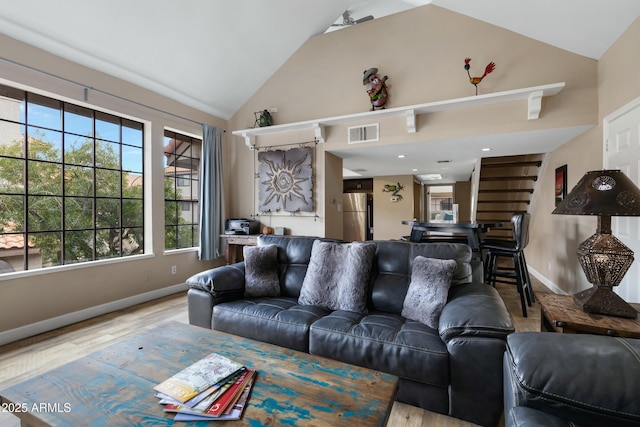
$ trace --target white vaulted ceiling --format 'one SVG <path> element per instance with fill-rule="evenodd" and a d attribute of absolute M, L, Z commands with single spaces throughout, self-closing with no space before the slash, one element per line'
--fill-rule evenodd
<path fill-rule="evenodd" d="M 103 1 L 69 0 L 0 0 L 0 33 L 40 48 L 85 66 L 96 69 L 224 119 L 229 119 L 309 37 L 340 28 L 345 10 L 356 20 L 371 15 L 377 18 L 430 3 L 504 28 L 587 57 L 598 59 L 640 14 L 640 0 L 267 0 L 115 0 Z M 423 147 L 416 143 L 388 147 L 355 149 L 336 153 L 344 158 L 345 169 L 367 169 L 363 176 L 410 174 L 412 166 L 388 160 L 400 154 L 420 162 L 424 174 L 431 165 L 423 158 Z M 487 137 L 486 145 L 494 147 L 491 156 L 518 154 L 518 146 L 525 152 L 537 143 L 553 140 L 556 146 L 540 146 L 538 152 L 551 151 L 587 129 L 581 126 L 550 135 L 543 131 Z M 466 140 L 431 142 L 432 162 L 438 159 L 432 155 L 442 149 L 442 157 L 452 162 L 447 166 L 447 182 L 468 179 L 476 159 L 484 155 L 472 151 L 481 145 L 476 137 L 473 145 Z M 451 142 L 456 142 L 456 151 L 451 153 Z M 508 152 L 502 153 L 500 147 L 508 147 Z"/>
<path fill-rule="evenodd" d="M 491 23 L 596 60 L 640 14 L 640 0 L 385 0 L 125 0 L 94 1 L 78 0 L 0 0 L 0 32 L 78 63 L 105 72 L 225 119 L 230 118 L 273 73 L 310 37 L 324 32 L 334 23 L 342 23 L 342 13 L 348 9 L 355 20 L 371 14 L 376 18 L 430 3 Z"/>

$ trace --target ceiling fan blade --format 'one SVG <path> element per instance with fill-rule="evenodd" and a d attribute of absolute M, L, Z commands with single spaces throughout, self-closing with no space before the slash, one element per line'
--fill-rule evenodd
<path fill-rule="evenodd" d="M 354 21 L 354 23 L 358 24 L 361 23 L 372 20 L 375 18 L 371 15 L 369 15 Z"/>

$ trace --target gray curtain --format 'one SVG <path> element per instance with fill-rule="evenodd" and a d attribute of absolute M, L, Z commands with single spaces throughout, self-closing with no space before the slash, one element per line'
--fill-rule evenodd
<path fill-rule="evenodd" d="M 199 170 L 200 184 L 199 199 L 200 213 L 199 260 L 211 260 L 221 256 L 220 236 L 224 231 L 224 199 L 222 157 L 222 139 L 223 131 L 211 125 L 203 124 L 203 140 L 200 166 Z"/>

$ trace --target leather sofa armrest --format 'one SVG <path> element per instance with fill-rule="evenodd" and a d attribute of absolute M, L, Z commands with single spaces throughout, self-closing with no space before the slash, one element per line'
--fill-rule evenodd
<path fill-rule="evenodd" d="M 449 393 L 450 397 L 449 416 L 469 419 L 467 414 L 474 414 L 473 422 L 480 425 L 498 425 L 503 412 L 503 390 L 502 361 L 506 345 L 506 336 L 514 331 L 513 321 L 496 289 L 485 284 L 476 282 L 452 287 L 449 293 L 449 299 L 443 310 L 439 322 L 439 335 L 446 345 L 449 355 L 450 381 Z"/>
<path fill-rule="evenodd" d="M 244 262 L 240 262 L 231 265 L 227 265 L 215 268 L 198 273 L 188 278 L 186 282 L 190 289 L 197 289 L 211 294 L 215 297 L 220 296 L 227 293 L 240 291 L 244 292 L 244 279 L 245 275 Z"/>
<path fill-rule="evenodd" d="M 443 309 L 439 322 L 439 333 L 442 340 L 446 343 L 455 337 L 468 336 L 494 338 L 506 340 L 506 336 L 515 331 L 513 321 L 504 303 L 496 289 L 483 283 L 471 283 L 453 287 L 450 291 L 448 301 Z"/>
<path fill-rule="evenodd" d="M 582 334 L 567 334 L 540 332 L 518 332 L 507 337 L 508 344 L 504 359 L 505 399 L 506 410 L 516 406 L 535 409 L 569 421 L 574 425 L 594 427 L 605 426 L 636 426 L 640 425 L 640 370 L 640 339 L 612 337 L 602 335 Z M 506 423 L 507 427 L 518 424 Z"/>
<path fill-rule="evenodd" d="M 186 282 L 189 286 L 188 297 L 189 324 L 195 325 L 212 329 L 212 320 L 213 308 L 216 304 L 241 298 L 244 296 L 244 289 L 245 285 L 244 276 L 244 263 L 240 262 L 232 265 L 219 267 L 201 272 L 188 278 Z"/>

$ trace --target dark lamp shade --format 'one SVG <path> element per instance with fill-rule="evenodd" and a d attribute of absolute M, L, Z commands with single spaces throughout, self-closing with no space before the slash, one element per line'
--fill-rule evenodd
<path fill-rule="evenodd" d="M 621 170 L 597 170 L 587 172 L 571 191 L 554 210 L 551 214 L 580 215 L 617 216 L 640 216 L 640 190 Z"/>

